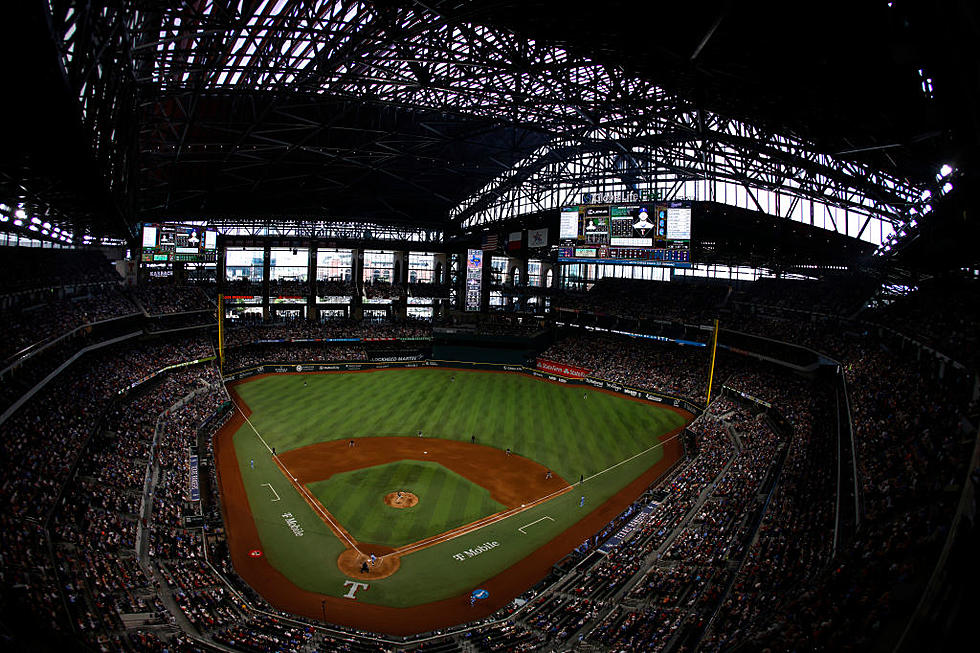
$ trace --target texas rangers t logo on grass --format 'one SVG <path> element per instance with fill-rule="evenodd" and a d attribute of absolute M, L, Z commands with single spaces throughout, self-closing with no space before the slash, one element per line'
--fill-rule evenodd
<path fill-rule="evenodd" d="M 358 589 L 363 589 L 367 590 L 370 586 L 368 584 L 355 581 L 348 580 L 344 581 L 344 585 L 349 588 L 347 592 L 344 596 L 344 598 L 354 599 L 357 600 L 355 595 Z"/>

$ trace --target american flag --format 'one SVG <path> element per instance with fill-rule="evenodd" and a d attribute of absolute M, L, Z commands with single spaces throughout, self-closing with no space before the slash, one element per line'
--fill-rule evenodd
<path fill-rule="evenodd" d="M 484 234 L 481 247 L 482 250 L 496 250 L 498 246 L 498 236 L 495 234 L 492 235 L 488 234 Z"/>

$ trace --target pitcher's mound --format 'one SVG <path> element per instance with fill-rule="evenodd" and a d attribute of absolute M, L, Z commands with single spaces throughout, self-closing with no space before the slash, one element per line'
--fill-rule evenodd
<path fill-rule="evenodd" d="M 344 574 L 351 578 L 362 579 L 381 579 L 392 575 L 400 568 L 400 558 L 384 553 L 391 553 L 391 548 L 362 544 L 357 545 L 362 549 L 363 554 L 354 549 L 348 549 L 341 553 L 337 560 L 338 567 Z M 370 555 L 373 551 L 376 555 L 375 561 L 372 566 Z M 366 572 L 364 566 L 366 562 Z"/>
<path fill-rule="evenodd" d="M 419 502 L 419 498 L 414 494 L 410 492 L 403 492 L 393 492 L 386 495 L 384 499 L 385 506 L 386 505 L 393 508 L 409 508 L 414 506 Z"/>

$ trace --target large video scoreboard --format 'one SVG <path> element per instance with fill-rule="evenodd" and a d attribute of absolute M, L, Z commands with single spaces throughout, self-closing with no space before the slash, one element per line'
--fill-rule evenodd
<path fill-rule="evenodd" d="M 592 262 L 679 267 L 691 267 L 691 225 L 692 207 L 690 201 L 660 201 L 648 203 L 637 202 L 614 204 L 588 204 L 562 207 L 559 228 L 559 262 Z"/>
<path fill-rule="evenodd" d="M 142 224 L 142 239 L 141 262 L 178 262 L 209 263 L 217 261 L 217 231 L 209 230 L 199 226 L 170 224 Z"/>

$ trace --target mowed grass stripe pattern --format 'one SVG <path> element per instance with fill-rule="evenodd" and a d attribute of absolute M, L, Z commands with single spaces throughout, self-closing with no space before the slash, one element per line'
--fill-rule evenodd
<path fill-rule="evenodd" d="M 307 484 L 310 491 L 348 530 L 357 541 L 390 546 L 396 548 L 461 526 L 507 508 L 492 499 L 487 491 L 439 464 L 422 461 L 406 460 L 337 474 L 329 479 Z M 400 490 L 412 492 L 421 499 L 413 508 L 396 509 L 386 506 L 383 501 L 386 494 Z"/>
<path fill-rule="evenodd" d="M 252 422 L 269 444 L 281 452 L 328 440 L 385 436 L 413 436 L 421 429 L 427 436 L 465 441 L 475 436 L 479 444 L 512 451 L 547 466 L 571 482 L 598 472 L 656 444 L 659 435 L 684 425 L 683 417 L 672 410 L 578 387 L 562 386 L 519 375 L 443 369 L 412 369 L 339 374 L 286 375 L 269 376 L 239 385 L 236 390 L 254 412 Z"/>

